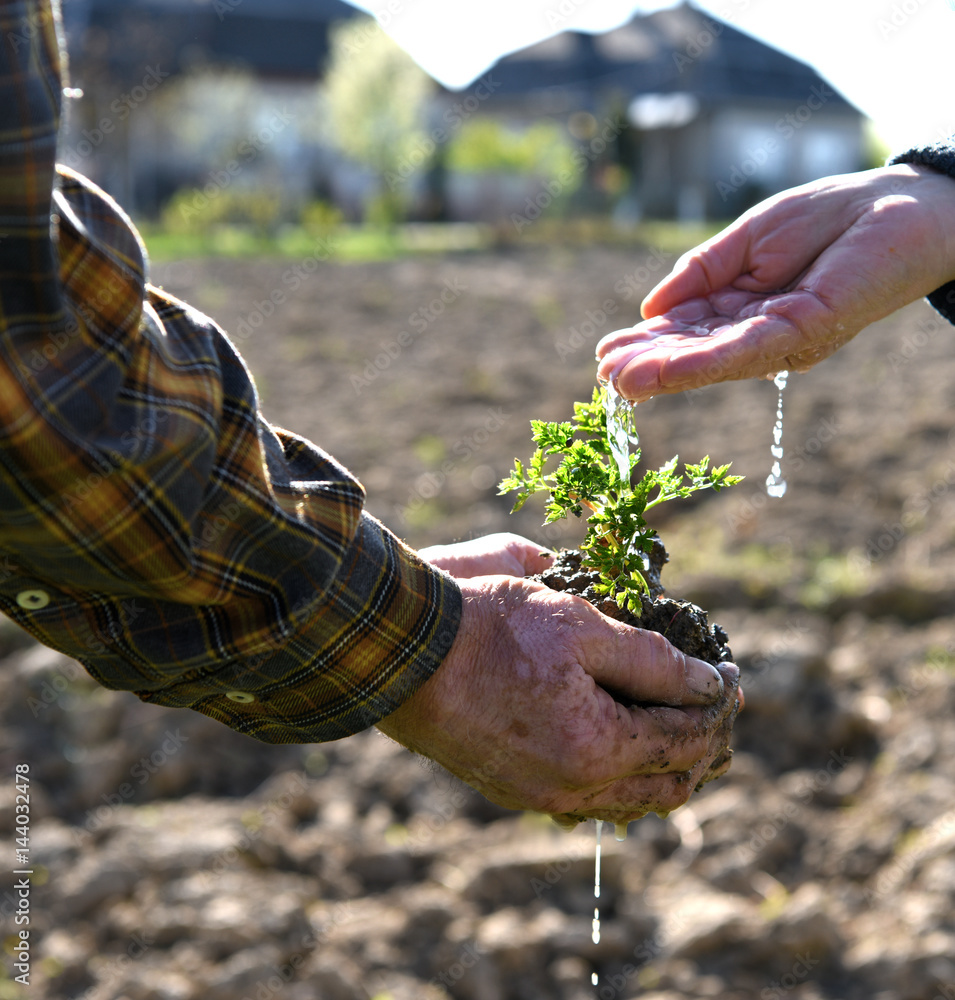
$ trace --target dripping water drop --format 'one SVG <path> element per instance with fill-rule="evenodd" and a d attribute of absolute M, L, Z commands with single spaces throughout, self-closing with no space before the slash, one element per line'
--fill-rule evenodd
<path fill-rule="evenodd" d="M 769 496 L 777 498 L 781 497 L 786 493 L 787 484 L 781 473 L 781 462 L 783 455 L 782 439 L 783 421 L 783 394 L 787 384 L 789 371 L 781 371 L 774 377 L 774 384 L 778 391 L 776 419 L 773 432 L 773 443 L 771 447 L 771 454 L 773 458 L 772 470 L 766 481 L 766 489 Z"/>

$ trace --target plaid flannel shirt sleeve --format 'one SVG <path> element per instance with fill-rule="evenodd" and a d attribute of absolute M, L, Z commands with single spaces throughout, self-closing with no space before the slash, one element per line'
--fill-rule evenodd
<path fill-rule="evenodd" d="M 263 420 L 250 374 L 223 331 L 210 319 L 146 282 L 144 249 L 131 222 L 110 198 L 81 176 L 54 166 L 62 87 L 58 20 L 49 0 L 0 0 L 0 609 L 40 641 L 77 659 L 106 687 L 131 690 L 145 701 L 196 710 L 268 743 L 337 739 L 373 725 L 412 695 L 437 669 L 453 642 L 460 619 L 461 594 L 453 580 L 425 562 L 365 511 L 363 487 L 331 457 L 312 444 Z"/>

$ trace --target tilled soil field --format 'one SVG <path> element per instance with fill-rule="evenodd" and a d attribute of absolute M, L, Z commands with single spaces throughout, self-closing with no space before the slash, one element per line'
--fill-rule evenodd
<path fill-rule="evenodd" d="M 728 632 L 747 698 L 735 728 L 733 768 L 664 821 L 653 815 L 631 825 L 626 842 L 605 834 L 600 944 L 592 943 L 594 824 L 564 833 L 544 817 L 508 813 L 373 731 L 326 746 L 267 747 L 193 714 L 156 708 L 96 687 L 74 662 L 32 643 L 11 624 L 0 629 L 4 859 L 13 871 L 14 765 L 28 761 L 31 771 L 31 982 L 0 981 L 0 999 L 171 1000 L 539 1000 L 724 998 L 738 1000 L 954 1000 L 955 983 L 955 331 L 918 303 L 872 328 L 812 373 L 791 378 L 785 401 L 785 497 L 765 496 L 777 391 L 763 381 L 720 386 L 640 405 L 637 422 L 648 462 L 712 456 L 748 478 L 734 489 L 674 506 L 658 526 L 672 557 L 662 579 L 672 596 L 695 600 Z M 593 386 L 593 347 L 600 335 L 636 321 L 639 299 L 673 257 L 645 248 L 524 248 L 356 265 L 330 263 L 293 273 L 289 262 L 207 260 L 155 267 L 153 279 L 217 318 L 231 333 L 256 377 L 268 418 L 317 441 L 360 475 L 370 510 L 416 546 L 509 529 L 553 546 L 577 544 L 576 525 L 542 530 L 539 506 L 512 517 L 494 485 L 530 450 L 529 418 L 564 419 Z M 16 903 L 10 873 L 1 892 L 7 935 Z"/>

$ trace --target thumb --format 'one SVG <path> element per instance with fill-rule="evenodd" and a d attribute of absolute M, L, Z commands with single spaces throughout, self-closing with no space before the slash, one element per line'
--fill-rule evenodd
<path fill-rule="evenodd" d="M 688 300 L 706 295 L 730 285 L 748 270 L 746 231 L 737 223 L 679 257 L 670 273 L 662 279 L 647 295 L 641 304 L 641 315 L 645 319 L 661 315 Z"/>
<path fill-rule="evenodd" d="M 672 705 L 706 705 L 719 700 L 727 689 L 738 686 L 739 669 L 732 663 L 721 664 L 719 669 L 700 659 L 684 654 L 659 633 L 614 622 L 616 628 L 615 655 L 601 655 L 583 666 L 596 682 L 623 701 Z"/>
<path fill-rule="evenodd" d="M 511 547 L 511 552 L 523 567 L 525 576 L 541 573 L 550 568 L 553 563 L 555 553 L 526 539 L 521 539 Z"/>
<path fill-rule="evenodd" d="M 489 535 L 480 540 L 486 547 L 499 549 L 513 565 L 507 571 L 514 576 L 527 576 L 541 573 L 552 565 L 555 553 L 538 543 L 511 532 L 502 532 Z"/>

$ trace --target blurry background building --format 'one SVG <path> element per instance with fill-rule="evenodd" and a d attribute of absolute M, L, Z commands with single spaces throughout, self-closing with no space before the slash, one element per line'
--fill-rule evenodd
<path fill-rule="evenodd" d="M 320 202 L 351 218 L 361 217 L 376 194 L 400 191 L 405 218 L 491 221 L 559 205 L 563 211 L 611 214 L 621 225 L 644 218 L 727 219 L 771 193 L 816 177 L 868 166 L 863 116 L 810 68 L 686 4 L 642 17 L 602 36 L 565 32 L 503 59 L 484 80 L 459 93 L 432 86 L 415 133 L 390 169 L 358 163 L 330 138 L 326 77 L 336 24 L 352 22 L 355 28 L 345 45 L 357 72 L 369 71 L 375 23 L 341 0 L 69 0 L 64 4 L 75 88 L 84 92 L 72 105 L 61 160 L 96 180 L 140 216 L 156 216 L 178 192 L 199 204 L 225 192 L 272 193 L 260 213 Z"/>

